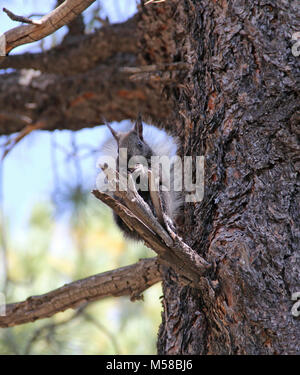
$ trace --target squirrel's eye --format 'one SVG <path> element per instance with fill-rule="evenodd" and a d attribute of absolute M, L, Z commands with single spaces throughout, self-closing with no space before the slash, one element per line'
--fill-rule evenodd
<path fill-rule="evenodd" d="M 143 145 L 141 141 L 138 141 L 138 145 L 141 149 Z"/>

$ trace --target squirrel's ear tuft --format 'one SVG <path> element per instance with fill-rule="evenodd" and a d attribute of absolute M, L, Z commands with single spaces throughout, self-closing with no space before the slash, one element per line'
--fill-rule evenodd
<path fill-rule="evenodd" d="M 106 125 L 110 130 L 113 136 L 116 140 L 119 145 L 119 135 L 107 122 Z"/>
<path fill-rule="evenodd" d="M 134 126 L 134 130 L 135 130 L 141 140 L 143 140 L 143 127 L 141 114 L 139 113 L 136 121 Z"/>
<path fill-rule="evenodd" d="M 113 136 L 116 140 L 119 145 L 119 140 L 120 138 L 119 133 L 114 130 L 106 120 L 103 116 L 102 119 L 104 123 L 109 129 L 111 132 Z"/>

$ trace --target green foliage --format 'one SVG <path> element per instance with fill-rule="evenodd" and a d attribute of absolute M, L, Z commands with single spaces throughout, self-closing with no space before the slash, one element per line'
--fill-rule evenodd
<path fill-rule="evenodd" d="M 111 211 L 92 197 L 81 197 L 78 188 L 76 192 L 70 192 L 70 200 L 74 206 L 73 214 L 68 218 L 64 215 L 57 217 L 54 209 L 49 203 L 39 204 L 33 208 L 26 232 L 22 238 L 8 238 L 7 251 L 8 273 L 8 284 L 6 292 L 8 303 L 25 299 L 32 295 L 45 293 L 68 282 L 136 262 L 139 258 L 153 256 L 153 253 L 142 245 L 126 242 L 113 222 Z M 144 301 L 130 302 L 128 298 L 111 298 L 90 304 L 76 311 L 70 310 L 40 321 L 11 328 L 0 330 L 0 354 L 155 354 L 157 333 L 161 318 L 161 304 L 159 300 L 162 287 L 158 284 L 144 292 Z"/>

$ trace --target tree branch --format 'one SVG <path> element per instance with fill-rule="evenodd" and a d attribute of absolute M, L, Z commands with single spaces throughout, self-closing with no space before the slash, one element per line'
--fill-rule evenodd
<path fill-rule="evenodd" d="M 45 122 L 45 130 L 63 129 L 76 130 L 101 124 L 101 118 L 105 117 L 109 122 L 136 118 L 138 112 L 142 112 L 145 120 L 160 127 L 163 122 L 164 127 L 171 126 L 174 120 L 173 105 L 170 101 L 167 90 L 162 91 L 167 80 L 170 85 L 170 75 L 175 74 L 178 79 L 177 68 L 181 73 L 183 66 L 169 66 L 164 52 L 160 63 L 156 67 L 159 71 L 150 72 L 141 68 L 142 64 L 140 40 L 143 33 L 143 14 L 139 13 L 129 20 L 123 23 L 103 27 L 91 35 L 82 35 L 74 36 L 64 43 L 44 53 L 36 54 L 11 55 L 6 58 L 0 68 L 9 68 L 20 69 L 20 71 L 7 74 L 0 74 L 0 135 L 9 134 L 21 131 L 26 125 L 22 119 L 28 119 L 29 123 Z M 138 66 L 137 80 L 131 80 L 127 71 L 121 71 L 125 67 L 129 68 Z M 24 70 L 33 68 L 36 72 L 28 71 Z M 163 45 L 169 45 L 165 39 Z M 161 51 L 166 51 L 162 45 Z M 151 77 L 145 76 L 149 73 Z"/>
<path fill-rule="evenodd" d="M 8 68 L 19 69 L 34 69 L 42 72 L 67 75 L 72 75 L 85 72 L 93 68 L 109 59 L 116 54 L 120 55 L 125 54 L 129 57 L 123 62 L 130 63 L 136 63 L 136 57 L 139 51 L 138 40 L 136 33 L 137 23 L 137 16 L 134 16 L 125 22 L 102 27 L 91 34 L 85 35 L 77 35 L 65 39 L 64 43 L 41 53 L 28 53 L 11 55 L 4 59 L 0 64 L 0 68 L 4 69 Z M 118 59 L 123 61 L 123 58 Z"/>
<path fill-rule="evenodd" d="M 6 41 L 6 52 L 7 54 L 13 49 L 18 46 L 39 40 L 51 34 L 74 19 L 96 0 L 67 0 L 51 12 L 43 17 L 39 20 L 40 24 L 23 25 L 12 29 L 4 33 Z"/>
<path fill-rule="evenodd" d="M 35 321 L 36 320 L 50 317 L 59 312 L 65 311 L 70 308 L 76 308 L 84 303 L 98 300 L 112 296 L 129 296 L 132 301 L 141 298 L 141 293 L 148 288 L 161 280 L 161 270 L 156 257 L 155 258 L 141 259 L 138 263 L 96 275 L 70 283 L 48 293 L 42 295 L 29 297 L 25 301 L 6 305 L 6 316 L 0 316 L 0 327 L 4 328 Z"/>
<path fill-rule="evenodd" d="M 21 131 L 25 125 L 22 119 L 26 118 L 30 123 L 45 122 L 45 130 L 63 129 L 76 130 L 101 124 L 101 118 L 105 117 L 108 121 L 117 121 L 136 118 L 138 112 L 142 112 L 145 119 L 149 118 L 153 124 L 165 123 L 170 116 L 172 107 L 165 96 L 161 96 L 160 85 L 142 81 L 130 81 L 128 72 L 124 72 L 121 68 L 139 65 L 138 60 L 139 51 L 138 40 L 136 31 L 138 15 L 123 23 L 103 27 L 91 35 L 78 36 L 68 42 L 43 53 L 7 56 L 0 68 L 32 69 L 36 71 L 21 70 L 20 72 L 0 75 L 0 135 L 13 133 Z M 42 75 L 40 72 L 51 73 Z"/>
<path fill-rule="evenodd" d="M 65 43 L 71 39 L 79 35 L 84 35 L 85 29 L 84 19 L 82 13 L 81 13 L 73 20 L 67 25 L 68 29 L 68 33 L 65 35 L 63 40 L 62 43 Z M 61 5 L 64 1 L 65 0 L 57 0 L 57 6 Z"/>
<path fill-rule="evenodd" d="M 3 8 L 3 11 L 7 14 L 9 18 L 15 21 L 31 24 L 40 25 L 41 23 L 41 21 L 32 20 L 29 18 L 21 16 L 16 15 L 7 9 L 5 8 Z"/>
<path fill-rule="evenodd" d="M 158 254 L 160 262 L 174 269 L 180 277 L 182 282 L 191 286 L 202 289 L 204 284 L 206 288 L 207 281 L 203 282 L 204 276 L 208 274 L 212 267 L 209 263 L 188 246 L 177 234 L 172 231 L 167 222 L 162 226 L 152 212 L 150 208 L 138 193 L 135 188 L 131 175 L 128 175 L 128 187 L 123 186 L 118 172 L 105 165 L 102 169 L 106 175 L 108 182 L 114 186 L 114 196 L 120 199 L 122 203 L 105 193 L 97 190 L 93 190 L 94 196 L 106 204 L 117 213 L 129 229 L 136 231 L 145 242 L 146 245 L 152 249 Z"/>
<path fill-rule="evenodd" d="M 121 121 L 125 119 L 135 119 L 139 111 L 146 117 L 150 117 L 151 121 L 165 121 L 171 113 L 171 104 L 149 85 L 142 82 L 132 82 L 128 80 L 127 74 L 120 72 L 118 66 L 122 64 L 122 56 L 116 56 L 116 61 L 112 60 L 111 65 L 100 65 L 95 69 L 83 74 L 70 77 L 64 77 L 60 75 L 46 74 L 41 75 L 30 71 L 23 71 L 0 76 L 0 135 L 14 133 L 22 130 L 26 124 L 22 119 L 27 118 L 31 124 L 41 121 L 45 122 L 45 130 L 63 129 L 76 130 L 88 127 L 93 127 L 103 123 L 101 119 L 105 117 L 108 121 Z M 8 114 L 15 114 L 9 117 Z"/>

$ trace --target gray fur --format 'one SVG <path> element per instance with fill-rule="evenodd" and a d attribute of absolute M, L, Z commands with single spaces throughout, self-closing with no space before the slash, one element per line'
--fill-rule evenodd
<path fill-rule="evenodd" d="M 162 156 L 175 157 L 177 150 L 177 140 L 167 134 L 164 130 L 160 130 L 152 126 L 142 124 L 141 119 L 138 119 L 134 126 L 130 129 L 122 132 L 118 132 L 112 129 L 109 137 L 102 146 L 100 156 L 102 157 L 112 157 L 118 164 L 118 148 L 127 148 L 128 160 L 135 155 L 142 155 L 150 162 L 151 156 Z M 174 191 L 174 183 L 182 178 L 181 173 L 179 177 L 176 173 L 176 169 L 173 162 L 171 164 L 171 172 L 170 191 L 163 191 L 161 194 L 165 213 L 175 222 L 178 215 L 183 204 L 183 196 L 182 191 Z M 127 236 L 134 239 L 139 239 L 136 235 L 130 232 L 128 228 L 124 228 L 124 224 L 119 217 L 115 216 L 115 220 L 118 225 Z M 101 191 L 105 191 L 105 180 L 103 176 L 103 172 L 101 172 L 97 179 L 97 188 Z M 149 192 L 138 192 L 149 205 L 152 210 L 153 210 Z M 113 192 L 109 192 L 113 196 Z"/>

